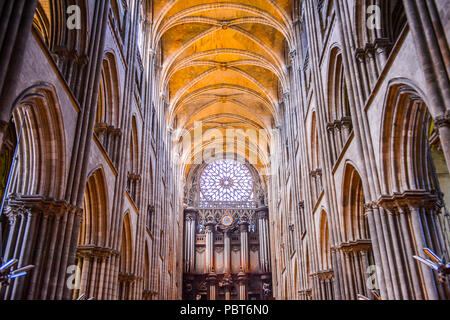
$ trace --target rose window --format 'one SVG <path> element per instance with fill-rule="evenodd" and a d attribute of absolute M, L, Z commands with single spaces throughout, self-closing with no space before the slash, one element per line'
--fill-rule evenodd
<path fill-rule="evenodd" d="M 253 181 L 252 176 L 247 166 L 236 161 L 230 160 L 218 160 L 208 165 L 204 170 L 200 179 L 200 202 L 249 202 L 254 200 L 253 193 Z"/>

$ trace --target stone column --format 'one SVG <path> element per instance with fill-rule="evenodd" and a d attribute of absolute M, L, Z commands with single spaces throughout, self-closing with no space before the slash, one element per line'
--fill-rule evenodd
<path fill-rule="evenodd" d="M 259 252 L 260 258 L 260 268 L 262 273 L 270 273 L 271 271 L 270 257 L 269 238 L 268 208 L 264 207 L 256 210 L 256 215 L 258 223 L 259 240 L 260 248 Z"/>
<path fill-rule="evenodd" d="M 206 257 L 206 273 L 210 273 L 214 271 L 214 225 L 213 223 L 210 223 L 206 224 L 206 253 L 205 251 Z"/>
<path fill-rule="evenodd" d="M 216 300 L 216 291 L 217 279 L 217 275 L 216 275 L 213 270 L 208 276 L 207 279 L 208 284 L 209 282 L 209 300 Z"/>
<path fill-rule="evenodd" d="M 425 240 L 424 232 L 426 232 L 425 228 L 423 227 L 422 222 L 420 210 L 421 210 L 419 202 L 412 201 L 408 203 L 411 216 L 412 228 L 417 249 L 420 251 L 422 249 L 428 247 Z M 428 299 L 433 300 L 438 300 L 439 296 L 432 270 L 427 266 L 423 264 L 420 264 L 420 268 L 422 269 L 422 273 L 424 278 L 425 289 L 427 293 Z"/>
<path fill-rule="evenodd" d="M 238 274 L 239 286 L 239 300 L 247 300 L 247 283 L 248 279 L 247 275 L 243 272 L 242 271 Z"/>
<path fill-rule="evenodd" d="M 226 301 L 230 301 L 231 299 L 231 294 L 230 287 L 226 287 L 225 292 L 225 299 Z"/>
<path fill-rule="evenodd" d="M 230 234 L 228 230 L 224 232 L 224 271 L 225 275 L 227 275 L 231 274 L 231 243 Z"/>
<path fill-rule="evenodd" d="M 233 284 L 232 280 L 230 276 L 226 274 L 223 280 L 223 286 L 225 290 L 225 300 L 227 301 L 231 300 L 231 292 Z"/>
<path fill-rule="evenodd" d="M 190 208 L 185 209 L 185 246 L 184 250 L 185 250 L 184 254 L 185 260 L 185 273 L 192 273 L 195 269 L 195 250 L 196 232 L 196 228 L 197 210 Z"/>
<path fill-rule="evenodd" d="M 249 260 L 248 239 L 248 229 L 249 223 L 246 221 L 241 221 L 240 225 L 241 245 L 241 268 L 244 273 L 247 273 L 249 270 Z"/>

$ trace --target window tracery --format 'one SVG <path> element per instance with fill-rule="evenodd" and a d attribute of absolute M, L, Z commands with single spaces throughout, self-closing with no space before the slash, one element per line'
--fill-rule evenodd
<path fill-rule="evenodd" d="M 254 185 L 253 178 L 247 166 L 236 161 L 230 160 L 218 160 L 208 165 L 204 170 L 200 178 L 200 205 L 206 205 L 217 202 L 223 203 L 250 202 L 254 201 Z"/>

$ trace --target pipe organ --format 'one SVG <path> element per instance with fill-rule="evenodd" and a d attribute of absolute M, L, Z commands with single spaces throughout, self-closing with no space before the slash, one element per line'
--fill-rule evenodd
<path fill-rule="evenodd" d="M 218 205 L 206 208 L 202 207 L 197 208 L 189 207 L 184 210 L 184 243 L 184 283 L 183 298 L 187 300 L 263 300 L 271 298 L 272 294 L 271 290 L 272 286 L 269 237 L 268 208 L 245 203 L 233 203 L 227 208 L 223 208 Z"/>

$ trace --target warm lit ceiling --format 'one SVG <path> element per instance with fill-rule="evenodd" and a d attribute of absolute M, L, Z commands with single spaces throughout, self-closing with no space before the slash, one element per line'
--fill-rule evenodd
<path fill-rule="evenodd" d="M 202 121 L 204 130 L 213 129 L 224 131 L 228 128 L 271 130 L 278 121 L 278 103 L 285 88 L 287 88 L 286 61 L 292 42 L 292 0 L 229 0 L 222 2 L 210 0 L 174 0 L 172 1 L 153 1 L 154 24 L 153 42 L 161 45 L 163 58 L 162 73 L 159 90 L 166 95 L 169 104 L 168 117 L 168 126 L 177 129 L 193 130 L 196 122 Z M 257 152 L 261 158 L 268 159 L 268 151 L 255 145 L 246 148 L 246 158 L 250 152 Z M 211 143 L 203 140 L 201 149 L 205 150 Z"/>

